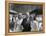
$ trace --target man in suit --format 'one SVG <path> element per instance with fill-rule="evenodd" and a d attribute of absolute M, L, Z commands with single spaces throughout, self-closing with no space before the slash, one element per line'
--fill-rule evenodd
<path fill-rule="evenodd" d="M 23 20 L 21 25 L 22 25 L 24 29 L 23 28 L 22 32 L 29 32 L 31 29 L 30 25 L 30 21 L 27 19 L 29 18 L 27 14 L 26 15 L 26 16 Z"/>

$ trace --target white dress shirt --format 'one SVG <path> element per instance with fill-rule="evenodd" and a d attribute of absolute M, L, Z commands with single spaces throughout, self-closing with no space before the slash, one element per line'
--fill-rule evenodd
<path fill-rule="evenodd" d="M 23 20 L 24 19 L 20 19 L 16 18 L 16 24 L 17 26 L 15 32 L 21 32 L 23 27 L 22 28 L 21 24 Z"/>

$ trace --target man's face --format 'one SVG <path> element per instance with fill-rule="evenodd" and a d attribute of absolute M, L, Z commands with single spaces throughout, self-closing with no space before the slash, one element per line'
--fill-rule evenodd
<path fill-rule="evenodd" d="M 18 15 L 18 18 L 21 19 L 22 17 L 22 15 Z"/>
<path fill-rule="evenodd" d="M 31 13 L 31 17 L 34 17 L 35 16 L 34 12 L 32 15 Z"/>

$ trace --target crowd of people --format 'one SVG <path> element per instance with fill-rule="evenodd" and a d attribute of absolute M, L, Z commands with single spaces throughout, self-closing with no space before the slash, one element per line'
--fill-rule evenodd
<path fill-rule="evenodd" d="M 16 15 L 12 15 L 12 17 L 10 16 L 12 19 L 10 19 L 11 23 L 10 21 L 10 32 L 14 32 L 12 31 L 17 32 L 27 32 L 38 31 L 42 31 L 42 15 L 37 15 L 34 13 L 31 14 L 28 12 L 24 13 L 19 13 Z"/>

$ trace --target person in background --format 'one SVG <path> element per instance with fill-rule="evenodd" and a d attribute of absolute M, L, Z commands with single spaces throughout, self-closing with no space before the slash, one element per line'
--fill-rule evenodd
<path fill-rule="evenodd" d="M 11 31 L 14 31 L 14 23 L 15 25 L 14 19 L 14 15 L 12 18 L 12 22 L 10 23 L 10 27 Z"/>
<path fill-rule="evenodd" d="M 42 31 L 42 26 L 43 28 L 42 24 L 43 26 L 42 21 L 42 15 L 37 15 L 36 17 L 36 21 L 39 23 L 37 25 L 38 31 Z"/>
<path fill-rule="evenodd" d="M 36 27 L 36 23 L 35 19 L 36 15 L 35 13 L 31 13 L 30 16 L 30 21 L 31 27 L 31 31 L 36 31 L 34 30 L 38 27 Z"/>

